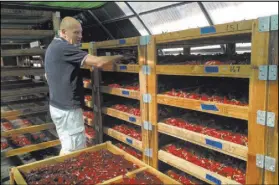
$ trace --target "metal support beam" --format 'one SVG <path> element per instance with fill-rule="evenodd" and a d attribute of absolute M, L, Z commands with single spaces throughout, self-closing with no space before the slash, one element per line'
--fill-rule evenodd
<path fill-rule="evenodd" d="M 125 1 L 125 3 L 137 18 L 143 26 L 150 36 L 151 35 L 153 34 L 151 32 L 144 23 L 143 21 L 138 14 L 131 6 L 128 2 Z"/>
<path fill-rule="evenodd" d="M 193 2 L 189 2 L 185 1 L 186 2 L 182 2 L 171 5 L 158 8 L 147 11 L 142 12 L 137 15 L 139 16 L 155 12 L 163 10 L 174 7 L 180 6 L 184 4 L 191 3 Z M 131 18 L 136 17 L 136 14 L 132 14 L 134 15 L 130 15 L 117 18 L 108 20 L 102 22 L 102 24 L 108 24 L 110 23 L 119 21 L 124 20 Z"/>
<path fill-rule="evenodd" d="M 93 12 L 94 11 L 89 10 L 88 11 L 90 14 L 97 22 L 108 35 L 109 35 L 110 39 L 115 39 L 108 29 L 107 29 L 97 17 Z"/>
<path fill-rule="evenodd" d="M 197 2 L 199 6 L 205 17 L 210 25 L 214 25 L 213 21 L 212 20 L 212 19 L 204 6 L 202 2 Z M 226 50 L 224 45 L 220 45 L 221 48 L 224 53 Z"/>

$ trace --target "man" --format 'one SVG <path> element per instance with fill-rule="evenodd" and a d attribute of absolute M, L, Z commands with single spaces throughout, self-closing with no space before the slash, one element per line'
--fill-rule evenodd
<path fill-rule="evenodd" d="M 59 38 L 54 38 L 53 40 L 46 50 L 45 59 L 45 64 L 46 78 L 49 86 L 50 106 L 50 114 L 56 128 L 62 147 L 59 155 L 63 155 L 82 148 L 86 147 L 86 140 L 82 109 L 83 101 L 84 103 L 82 78 L 80 74 L 80 67 L 84 65 L 93 66 L 99 68 L 107 64 L 112 63 L 116 60 L 121 58 L 123 56 L 105 56 L 101 57 L 93 56 L 81 50 L 76 46 L 80 44 L 82 36 L 82 28 L 80 23 L 75 19 L 71 17 L 66 17 L 61 21 Z"/>

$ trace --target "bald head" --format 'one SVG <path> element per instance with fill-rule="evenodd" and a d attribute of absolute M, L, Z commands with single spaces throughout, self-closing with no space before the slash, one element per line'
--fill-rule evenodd
<path fill-rule="evenodd" d="M 71 44 L 79 44 L 81 42 L 82 34 L 82 28 L 80 22 L 75 19 L 76 18 L 70 17 L 66 17 L 62 19 L 60 26 L 60 36 L 66 40 Z"/>
<path fill-rule="evenodd" d="M 78 22 L 75 18 L 71 17 L 67 17 L 63 18 L 60 24 L 60 30 L 64 29 L 69 30 L 67 29 L 71 29 L 75 26 L 81 26 L 79 20 Z"/>

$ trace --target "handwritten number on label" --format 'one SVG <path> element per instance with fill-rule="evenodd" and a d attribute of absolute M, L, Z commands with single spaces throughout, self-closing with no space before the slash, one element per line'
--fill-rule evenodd
<path fill-rule="evenodd" d="M 240 70 L 240 66 L 230 66 L 230 72 L 234 72 L 233 73 L 241 71 Z"/>

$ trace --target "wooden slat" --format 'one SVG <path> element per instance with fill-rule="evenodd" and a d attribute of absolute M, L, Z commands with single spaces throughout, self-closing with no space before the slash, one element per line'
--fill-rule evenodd
<path fill-rule="evenodd" d="M 138 101 L 140 94 L 140 93 L 141 92 L 132 90 L 121 88 L 113 88 L 106 86 L 101 86 L 100 88 L 101 92 L 105 93 L 119 96 L 133 99 L 137 99 Z"/>
<path fill-rule="evenodd" d="M 249 78 L 250 76 L 251 69 L 251 65 L 226 65 L 214 66 L 194 65 L 157 65 L 156 68 L 156 73 L 158 74 L 171 75 L 200 76 L 206 76 L 223 77 L 244 78 Z M 213 69 L 214 67 L 215 72 L 207 72 L 207 70 Z"/>
<path fill-rule="evenodd" d="M 52 140 L 54 141 L 45 142 L 37 144 L 35 144 L 31 145 L 16 149 L 9 150 L 4 153 L 5 157 L 9 157 L 17 155 L 22 155 L 20 154 L 28 153 L 34 151 L 43 149 L 55 146 L 60 145 L 60 141 L 58 140 Z"/>
<path fill-rule="evenodd" d="M 38 132 L 38 131 L 50 129 L 55 128 L 55 125 L 52 123 L 45 123 L 45 124 L 29 126 L 29 127 L 22 128 L 10 130 L 5 132 L 1 132 L 1 137 L 10 137 L 16 134 L 20 134 L 31 133 Z"/>
<path fill-rule="evenodd" d="M 237 144 L 223 140 L 209 136 L 208 136 L 188 130 L 163 123 L 158 123 L 158 131 L 165 134 L 184 140 L 204 147 L 223 153 L 243 160 L 247 160 L 248 147 Z M 222 147 L 220 148 L 212 146 L 207 144 L 206 140 L 213 141 L 217 143 L 222 145 Z"/>
<path fill-rule="evenodd" d="M 27 185 L 26 181 L 25 180 L 17 168 L 12 168 L 12 174 L 11 174 L 13 177 L 13 182 L 16 182 L 16 184 L 21 185 Z"/>
<path fill-rule="evenodd" d="M 169 105 L 182 108 L 199 111 L 228 117 L 237 118 L 239 119 L 248 120 L 248 107 L 246 106 L 240 106 L 225 104 L 211 102 L 199 100 L 188 99 L 186 98 L 174 97 L 166 95 L 158 94 L 157 97 L 157 102 L 161 104 Z M 209 109 L 202 109 L 202 105 L 209 106 L 214 106 Z"/>
<path fill-rule="evenodd" d="M 50 30 L 29 30 L 13 29 L 1 29 L 1 35 L 2 37 L 7 36 L 35 36 L 46 37 L 50 37 L 54 35 L 54 31 Z"/>
<path fill-rule="evenodd" d="M 17 96 L 21 96 L 29 94 L 39 93 L 44 92 L 48 92 L 49 88 L 48 86 L 42 86 L 40 87 L 28 88 L 24 88 L 9 90 L 1 90 L 1 98 L 4 97 Z"/>
<path fill-rule="evenodd" d="M 21 56 L 25 56 L 40 55 L 44 55 L 46 50 L 44 49 L 34 48 L 30 48 L 32 49 L 17 49 L 5 50 L 1 50 L 1 56 L 4 57 Z"/>
<path fill-rule="evenodd" d="M 176 168 L 197 178 L 210 184 L 217 184 L 207 179 L 206 176 L 209 175 L 217 179 L 222 183 L 220 184 L 240 184 L 240 183 L 225 177 L 201 167 L 182 159 L 162 150 L 161 149 L 158 153 L 159 157 L 160 160 Z"/>
<path fill-rule="evenodd" d="M 126 144 L 127 144 L 132 147 L 137 149 L 138 150 L 142 151 L 142 142 L 131 137 L 121 133 L 117 131 L 110 128 L 104 127 L 103 129 L 104 133 Z"/>
<path fill-rule="evenodd" d="M 82 43 L 81 49 L 89 49 L 90 47 L 90 43 Z"/>
<path fill-rule="evenodd" d="M 189 40 L 206 38 L 210 38 L 226 36 L 231 35 L 238 35 L 246 33 L 251 33 L 253 20 L 247 20 L 245 21 L 241 21 L 216 25 L 214 27 L 216 31 L 206 34 L 201 34 L 201 29 L 203 28 L 196 28 L 179 31 L 163 34 L 155 35 L 156 41 L 157 44 L 175 41 Z"/>
<path fill-rule="evenodd" d="M 265 155 L 270 157 L 275 158 L 276 162 L 275 168 L 275 172 L 271 172 L 265 169 L 265 173 L 264 184 L 278 184 L 278 76 L 276 81 L 269 81 L 268 92 L 268 98 L 267 111 L 269 112 L 273 112 L 275 115 L 275 124 L 274 128 L 267 127 L 267 128 L 266 137 L 267 135 L 266 144 L 266 151 Z M 269 64 L 272 65 L 277 65 L 277 69 L 278 67 L 278 30 L 276 31 L 271 31 L 270 34 L 269 60 Z"/>
<path fill-rule="evenodd" d="M 102 107 L 102 113 L 103 113 L 110 116 L 123 120 L 136 125 L 141 126 L 141 118 L 128 113 L 124 112 L 111 108 L 104 107 L 103 109 Z"/>
<path fill-rule="evenodd" d="M 248 159 L 246 177 L 246 184 L 262 184 L 264 179 L 264 170 L 256 166 L 256 155 L 260 154 L 264 155 L 266 146 L 265 145 L 265 137 L 266 127 L 259 124 L 257 124 L 257 111 L 260 110 L 265 111 L 267 107 L 267 85 L 267 81 L 259 80 L 259 65 L 268 65 L 268 52 L 269 32 L 259 32 L 259 25 L 258 21 L 253 23 L 251 58 L 251 63 L 254 67 L 251 73 L 249 88 L 249 102 L 248 137 L 248 145 L 249 143 L 248 152 Z"/>
<path fill-rule="evenodd" d="M 130 73 L 138 73 L 139 71 L 139 65 L 133 64 L 123 65 L 125 64 L 118 64 L 114 65 L 107 65 L 102 68 L 103 71 L 119 72 Z"/>
<path fill-rule="evenodd" d="M 24 69 L 18 68 L 6 68 L 2 67 L 1 70 L 1 77 L 10 76 L 16 76 L 33 75 L 42 75 L 40 76 L 44 75 L 44 68 L 22 68 Z"/>
<path fill-rule="evenodd" d="M 2 113 L 1 111 L 1 118 L 6 118 L 4 119 L 12 120 L 16 119 L 20 116 L 25 116 L 39 113 L 48 112 L 48 106 L 44 106 L 45 109 L 41 110 L 32 111 L 30 112 L 26 112 L 17 110 L 5 112 Z"/>
<path fill-rule="evenodd" d="M 94 44 L 97 49 L 106 48 L 119 48 L 124 47 L 137 46 L 139 41 L 138 42 L 139 37 L 132 37 L 130 38 L 121 39 L 115 40 L 111 40 L 99 42 L 94 43 Z"/>

